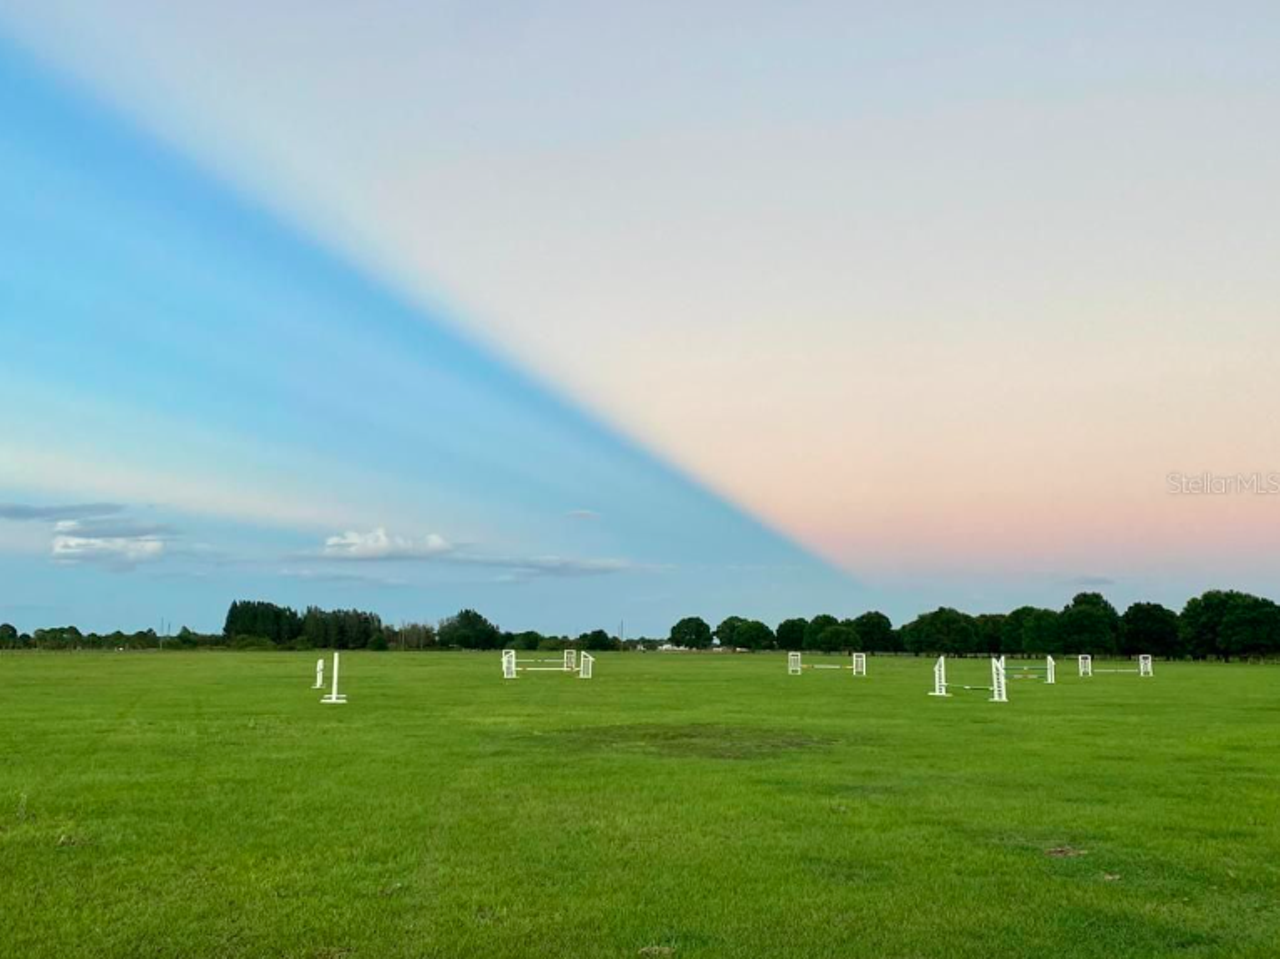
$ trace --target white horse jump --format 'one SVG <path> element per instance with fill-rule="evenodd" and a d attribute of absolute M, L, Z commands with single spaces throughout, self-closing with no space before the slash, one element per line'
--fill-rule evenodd
<path fill-rule="evenodd" d="M 1097 673 L 1136 674 L 1140 677 L 1153 677 L 1153 656 L 1146 654 L 1139 654 L 1137 668 L 1104 668 L 1094 669 L 1091 655 L 1083 654 L 1078 657 L 1078 669 L 1080 677 L 1090 677 Z"/>
<path fill-rule="evenodd" d="M 317 660 L 315 682 L 311 689 L 324 689 L 324 668 L 325 662 L 323 657 Z"/>
<path fill-rule="evenodd" d="M 320 699 L 322 704 L 343 704 L 347 703 L 347 695 L 339 693 L 339 652 L 335 650 L 333 654 L 332 681 L 332 685 L 330 693 Z"/>
<path fill-rule="evenodd" d="M 1008 667 L 1008 679 L 1040 679 L 1043 672 L 1043 683 L 1048 684 L 1056 684 L 1056 663 L 1052 656 L 1046 656 L 1045 666 L 1014 663 Z"/>
<path fill-rule="evenodd" d="M 553 659 L 541 658 L 519 659 L 515 649 L 503 649 L 502 654 L 503 679 L 517 679 L 519 672 L 557 672 L 570 673 L 577 672 L 579 678 L 591 678 L 594 657 L 584 651 L 580 658 L 575 649 L 565 649 L 561 658 Z M 553 662 L 558 665 L 540 665 Z"/>
<path fill-rule="evenodd" d="M 929 695 L 943 697 L 950 697 L 949 688 L 954 687 L 963 690 L 979 690 L 992 692 L 989 702 L 1007 703 L 1006 670 L 1004 657 L 992 657 L 990 661 L 991 665 L 991 686 L 981 686 L 953 684 L 948 682 L 946 670 L 946 655 L 939 657 L 934 666 L 934 689 Z"/>
<path fill-rule="evenodd" d="M 803 664 L 802 659 L 802 654 L 797 651 L 788 652 L 788 675 L 801 675 L 804 669 L 837 670 L 851 670 L 851 675 L 855 677 L 867 675 L 866 668 L 866 653 L 856 652 L 852 654 L 850 665 L 830 664 Z"/>

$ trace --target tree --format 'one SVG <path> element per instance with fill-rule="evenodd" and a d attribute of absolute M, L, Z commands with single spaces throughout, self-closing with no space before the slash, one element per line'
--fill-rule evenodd
<path fill-rule="evenodd" d="M 713 636 L 723 648 L 735 648 L 740 645 L 736 636 L 738 629 L 747 621 L 741 617 L 735 616 L 729 616 L 720 623 L 713 632 Z"/>
<path fill-rule="evenodd" d="M 1100 655 L 1114 654 L 1118 648 L 1119 616 L 1114 608 L 1101 594 L 1094 592 L 1077 594 L 1062 611 L 1058 622 L 1061 644 L 1059 648 L 1043 649 L 1036 652 L 1052 653 L 1061 652 Z"/>
<path fill-rule="evenodd" d="M 878 611 L 868 611 L 852 620 L 851 625 L 858 637 L 858 649 L 870 652 L 892 652 L 900 648 L 900 643 L 888 616 Z"/>
<path fill-rule="evenodd" d="M 1003 629 L 1006 618 L 1005 614 L 979 614 L 975 619 L 975 624 L 978 634 L 979 651 L 992 655 L 999 655 L 1003 649 Z"/>
<path fill-rule="evenodd" d="M 751 650 L 769 649 L 773 647 L 775 640 L 773 632 L 765 623 L 754 620 L 745 620 L 738 627 L 735 634 L 735 640 L 738 646 Z"/>
<path fill-rule="evenodd" d="M 672 645 L 693 649 L 703 649 L 710 647 L 712 637 L 711 630 L 707 623 L 699 617 L 684 617 L 671 628 L 669 640 Z"/>
<path fill-rule="evenodd" d="M 463 609 L 454 616 L 441 621 L 437 629 L 437 635 L 441 645 L 460 647 L 466 649 L 495 649 L 501 646 L 502 636 L 501 631 L 492 623 L 473 609 Z"/>
<path fill-rule="evenodd" d="M 1023 623 L 1022 634 L 1022 654 L 1032 656 L 1061 654 L 1064 650 L 1061 626 L 1061 614 L 1050 609 L 1031 608 Z"/>
<path fill-rule="evenodd" d="M 0 625 L 0 648 L 16 648 L 19 644 L 19 634 L 16 628 L 7 622 Z"/>
<path fill-rule="evenodd" d="M 952 608 L 942 607 L 932 612 L 923 614 L 903 628 L 905 649 L 914 653 L 945 654 L 960 655 L 978 651 L 978 633 L 973 617 Z"/>
<path fill-rule="evenodd" d="M 1227 607 L 1220 624 L 1218 638 L 1219 650 L 1224 659 L 1267 656 L 1280 650 L 1280 607 L 1270 600 L 1242 593 L 1233 596 Z"/>
<path fill-rule="evenodd" d="M 599 651 L 610 650 L 614 648 L 614 640 L 608 633 L 601 629 L 596 630 L 580 635 L 577 640 L 578 647 L 591 651 Z"/>
<path fill-rule="evenodd" d="M 1129 656 L 1145 653 L 1166 658 L 1177 658 L 1183 656 L 1183 650 L 1178 614 L 1157 603 L 1133 603 L 1123 614 L 1120 621 L 1119 650 L 1122 655 Z"/>
<path fill-rule="evenodd" d="M 508 637 L 506 645 L 509 648 L 513 648 L 532 651 L 538 649 L 544 638 L 541 634 L 535 631 L 524 631 Z"/>
<path fill-rule="evenodd" d="M 1219 639 L 1219 634 L 1223 619 L 1236 597 L 1246 595 L 1235 591 L 1211 590 L 1188 601 L 1183 610 L 1180 619 L 1183 641 L 1190 655 L 1197 660 L 1224 654 Z"/>
<path fill-rule="evenodd" d="M 858 641 L 857 632 L 848 626 L 842 625 L 835 625 L 826 629 L 818 636 L 816 641 L 818 649 L 824 652 L 837 652 L 855 649 Z"/>
<path fill-rule="evenodd" d="M 799 618 L 792 618 L 782 622 L 777 626 L 776 637 L 779 648 L 785 650 L 801 650 L 804 645 L 804 638 L 808 625 L 807 619 Z"/>
<path fill-rule="evenodd" d="M 803 649 L 821 650 L 820 637 L 826 630 L 839 625 L 837 618 L 827 614 L 821 614 L 813 618 L 808 624 L 805 630 L 803 645 Z"/>

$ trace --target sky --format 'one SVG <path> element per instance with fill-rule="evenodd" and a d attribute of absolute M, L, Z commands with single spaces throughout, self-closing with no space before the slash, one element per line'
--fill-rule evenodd
<path fill-rule="evenodd" d="M 1280 313 L 1280 14 L 1272 4 L 758 4 L 394 3 L 0 0 L 0 621 L 134 629 L 168 621 L 213 630 L 232 598 L 377 609 L 389 621 L 434 619 L 471 604 L 509 628 L 661 634 L 680 616 L 853 614 L 877 607 L 898 622 L 944 603 L 979 613 L 1030 603 L 1059 606 L 1081 589 L 1175 605 L 1214 585 L 1275 594 L 1278 495 L 1198 494 L 1176 477 L 1280 476 L 1274 393 Z"/>

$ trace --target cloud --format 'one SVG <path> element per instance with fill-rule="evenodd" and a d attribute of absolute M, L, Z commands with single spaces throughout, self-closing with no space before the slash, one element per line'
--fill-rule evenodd
<path fill-rule="evenodd" d="M 468 555 L 456 557 L 459 562 L 508 570 L 527 578 L 537 576 L 553 576 L 566 577 L 600 575 L 624 571 L 635 568 L 631 562 L 621 559 L 579 559 L 555 556 L 513 557 Z"/>
<path fill-rule="evenodd" d="M 611 558 L 575 558 L 552 555 L 518 556 L 485 554 L 456 546 L 437 534 L 414 538 L 389 534 L 384 527 L 378 527 L 366 533 L 351 531 L 328 537 L 319 553 L 295 558 L 346 561 L 429 561 L 460 566 L 473 566 L 500 569 L 520 578 L 543 576 L 571 577 L 607 574 L 635 568 L 629 560 Z"/>
<path fill-rule="evenodd" d="M 1080 575 L 1068 581 L 1069 585 L 1084 587 L 1100 587 L 1117 585 L 1117 581 L 1109 577 L 1098 575 Z"/>
<path fill-rule="evenodd" d="M 419 539 L 389 535 L 384 527 L 379 527 L 367 533 L 351 531 L 327 538 L 321 556 L 331 559 L 356 560 L 407 560 L 435 558 L 449 553 L 455 548 L 443 537 L 433 533 Z"/>
<path fill-rule="evenodd" d="M 51 546 L 53 558 L 57 561 L 70 564 L 95 563 L 118 569 L 130 569 L 140 563 L 157 560 L 164 554 L 165 544 L 162 539 L 152 536 L 130 537 L 102 537 L 58 534 L 53 537 Z"/>
<path fill-rule="evenodd" d="M 335 584 L 369 585 L 383 587 L 405 587 L 410 585 L 405 579 L 365 575 L 358 573 L 340 572 L 333 570 L 315 570 L 303 568 L 286 568 L 278 570 L 280 576 L 302 581 Z"/>
<path fill-rule="evenodd" d="M 177 534 L 173 527 L 152 523 L 140 523 L 122 515 L 126 507 L 120 503 L 97 502 L 42 506 L 0 502 L 0 518 L 15 522 L 52 523 L 51 554 L 55 561 L 65 564 L 97 564 L 120 570 L 132 568 L 141 563 L 154 561 L 165 555 L 167 539 Z"/>
<path fill-rule="evenodd" d="M 569 511 L 565 515 L 570 518 L 593 521 L 601 518 L 601 513 L 588 509 L 574 509 Z"/>
<path fill-rule="evenodd" d="M 51 522 L 92 519 L 117 514 L 124 510 L 124 505 L 113 503 L 85 503 L 56 506 L 35 506 L 13 503 L 0 503 L 0 520 Z"/>
<path fill-rule="evenodd" d="M 176 535 L 176 531 L 173 527 L 162 524 L 139 523 L 125 518 L 95 518 L 83 520 L 59 520 L 55 525 L 56 534 L 107 539 L 127 539 L 164 538 Z"/>

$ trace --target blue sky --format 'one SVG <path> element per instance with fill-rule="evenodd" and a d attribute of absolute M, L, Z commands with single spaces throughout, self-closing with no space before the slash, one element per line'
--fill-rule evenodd
<path fill-rule="evenodd" d="M 8 45 L 0 49 L 0 191 L 6 250 L 0 265 L 0 455 L 0 532 L 5 546 L 0 617 L 25 627 L 65 621 L 100 629 L 172 622 L 213 629 L 231 598 L 257 596 L 289 603 L 372 607 L 390 619 L 441 617 L 468 603 L 513 626 L 572 631 L 630 621 L 632 631 L 662 631 L 676 612 L 736 608 L 772 619 L 801 600 L 824 607 L 857 590 L 853 582 L 627 442 L 396 292 L 295 231 Z"/>
<path fill-rule="evenodd" d="M 941 603 L 975 611 L 1064 604 L 1079 587 L 1176 606 L 1211 586 L 1270 592 L 1279 572 L 1277 497 L 1171 495 L 1169 476 L 1280 471 L 1280 437 L 1270 412 L 1279 342 L 1280 13 L 1272 3 L 719 3 L 368 3 L 0 0 L 3 123 L 0 140 L 0 500 L 12 507 L 0 523 L 1 618 L 134 626 L 165 618 L 213 627 L 233 595 L 375 608 L 390 618 L 433 618 L 472 603 L 506 624 L 569 631 L 626 621 L 652 634 L 686 613 L 764 617 L 882 608 L 898 621 Z M 110 506 L 80 519 L 30 507 Z"/>

